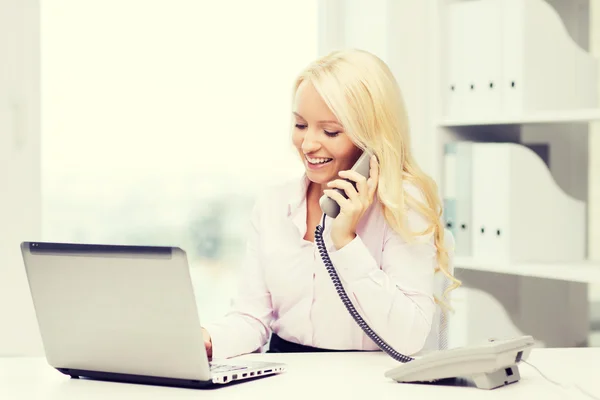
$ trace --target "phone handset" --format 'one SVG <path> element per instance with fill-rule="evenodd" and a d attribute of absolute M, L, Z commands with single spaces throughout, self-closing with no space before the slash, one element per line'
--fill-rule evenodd
<path fill-rule="evenodd" d="M 351 169 L 352 170 L 357 172 L 363 176 L 367 179 L 369 178 L 371 152 L 367 150 L 362 153 Z M 319 204 L 324 214 L 332 218 L 336 218 L 340 211 L 340 207 L 337 202 L 325 195 L 320 198 Z M 336 188 L 332 189 L 341 194 L 346 198 L 348 197 L 343 190 Z M 355 183 L 347 179 L 345 179 L 353 183 L 354 186 Z"/>
<path fill-rule="evenodd" d="M 323 232 L 325 228 L 325 215 L 335 219 L 340 212 L 340 208 L 336 201 L 324 195 L 320 199 L 319 203 L 324 214 L 321 225 L 317 225 L 315 232 L 315 241 L 322 259 L 337 292 L 342 302 L 352 317 L 359 326 L 372 341 L 377 344 L 379 348 L 391 357 L 396 360 L 403 363 L 413 361 L 414 359 L 396 351 L 373 331 L 364 320 L 357 311 L 346 293 L 339 277 L 329 257 L 323 238 Z M 371 153 L 366 150 L 359 158 L 351 169 L 359 173 L 368 179 L 370 168 L 370 161 Z M 341 193 L 345 197 L 347 197 L 344 191 L 339 189 L 334 189 Z"/>

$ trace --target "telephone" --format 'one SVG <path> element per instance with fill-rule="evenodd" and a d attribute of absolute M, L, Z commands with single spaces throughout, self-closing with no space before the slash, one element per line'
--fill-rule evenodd
<path fill-rule="evenodd" d="M 321 225 L 317 225 L 315 232 L 315 242 L 325 266 L 340 298 L 346 308 L 353 318 L 369 338 L 375 342 L 383 351 L 396 360 L 404 363 L 414 360 L 410 357 L 402 354 L 396 351 L 373 331 L 359 314 L 348 297 L 333 265 L 329 257 L 323 238 L 323 233 L 325 226 L 325 215 L 333 218 L 337 217 L 340 211 L 340 207 L 336 201 L 325 195 L 320 198 L 319 203 L 324 214 Z M 367 150 L 360 156 L 351 169 L 361 174 L 366 178 L 369 178 L 371 151 Z M 335 189 L 345 197 L 348 198 L 344 191 L 340 189 Z"/>
<path fill-rule="evenodd" d="M 460 384 L 464 383 L 468 386 L 474 386 L 481 389 L 493 389 L 519 381 L 520 377 L 518 364 L 527 359 L 535 343 L 534 339 L 529 335 L 501 340 L 492 340 L 474 345 L 444 350 L 434 351 L 417 358 L 412 362 L 400 365 L 386 372 L 385 376 L 397 382 L 418 382 L 445 383 L 448 379 Z"/>
<path fill-rule="evenodd" d="M 480 345 L 444 350 L 433 351 L 422 356 L 414 358 L 400 353 L 395 350 L 372 330 L 357 311 L 345 291 L 337 272 L 330 259 L 323 238 L 326 216 L 335 218 L 339 215 L 340 207 L 336 201 L 325 195 L 320 198 L 319 204 L 324 214 L 321 225 L 317 225 L 315 232 L 315 242 L 327 271 L 342 302 L 352 317 L 369 338 L 384 352 L 397 361 L 404 364 L 385 372 L 385 376 L 390 378 L 397 382 L 435 382 L 451 378 L 471 378 L 475 386 L 482 389 L 492 389 L 516 382 L 520 379 L 518 363 L 527 359 L 535 340 L 530 336 L 525 336 L 499 341 L 493 341 Z M 366 150 L 359 158 L 351 169 L 361 174 L 366 178 L 369 178 L 371 152 Z M 344 191 L 336 188 L 335 190 L 347 198 Z"/>
<path fill-rule="evenodd" d="M 368 179 L 370 170 L 370 160 L 372 153 L 367 150 L 362 153 L 351 169 L 359 173 Z M 328 216 L 332 218 L 336 218 L 340 211 L 340 207 L 337 202 L 326 195 L 324 195 L 320 198 L 319 203 L 323 212 Z M 346 198 L 348 198 L 344 191 L 335 187 L 334 190 L 341 194 Z M 354 182 L 347 179 L 349 181 L 356 187 Z"/>

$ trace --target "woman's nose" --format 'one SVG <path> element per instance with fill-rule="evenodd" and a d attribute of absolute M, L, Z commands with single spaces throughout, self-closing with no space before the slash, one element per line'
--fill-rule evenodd
<path fill-rule="evenodd" d="M 303 139 L 302 146 L 302 150 L 306 153 L 310 153 L 315 151 L 319 149 L 320 145 L 318 141 L 315 133 L 310 131 L 307 131 Z"/>

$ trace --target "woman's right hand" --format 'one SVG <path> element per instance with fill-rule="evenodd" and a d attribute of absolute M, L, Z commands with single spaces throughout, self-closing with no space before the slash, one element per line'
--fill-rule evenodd
<path fill-rule="evenodd" d="M 212 357 L 212 343 L 210 335 L 206 329 L 202 327 L 202 333 L 205 347 L 209 361 Z"/>

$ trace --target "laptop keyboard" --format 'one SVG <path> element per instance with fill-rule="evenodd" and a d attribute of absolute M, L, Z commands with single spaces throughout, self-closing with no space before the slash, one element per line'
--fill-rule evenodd
<path fill-rule="evenodd" d="M 210 369 L 212 373 L 220 373 L 233 371 L 240 370 L 244 370 L 249 368 L 241 366 L 225 365 L 210 363 Z"/>

